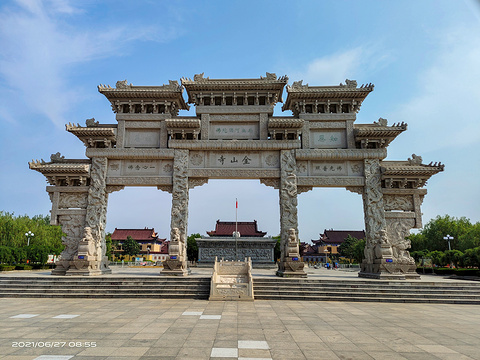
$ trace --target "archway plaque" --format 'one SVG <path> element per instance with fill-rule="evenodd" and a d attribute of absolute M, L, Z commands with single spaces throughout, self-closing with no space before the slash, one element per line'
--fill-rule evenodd
<path fill-rule="evenodd" d="M 431 176 L 443 170 L 443 164 L 423 164 L 420 156 L 413 155 L 406 161 L 385 161 L 388 144 L 408 128 L 404 123 L 390 125 L 382 118 L 370 124 L 355 124 L 356 116 L 365 98 L 375 87 L 371 84 L 359 86 L 352 79 L 336 86 L 310 86 L 298 81 L 287 87 L 288 78 L 269 73 L 257 79 L 211 79 L 201 74 L 162 86 L 134 86 L 126 81 L 118 81 L 115 87 L 100 85 L 97 89 L 109 100 L 118 124 L 101 124 L 89 118 L 84 126 L 69 124 L 65 128 L 85 143 L 87 160 L 64 159 L 59 153 L 52 155 L 50 161 L 31 161 L 29 167 L 45 175 L 49 184 L 46 188 L 52 201 L 51 222 L 63 226 L 65 248 L 53 273 L 65 275 L 79 274 L 91 275 L 109 272 L 104 239 L 108 194 L 128 186 L 153 186 L 172 194 L 171 235 L 177 245 L 164 272 L 175 275 L 186 275 L 185 249 L 187 229 L 189 189 L 207 183 L 209 179 L 259 179 L 261 183 L 279 190 L 282 253 L 277 276 L 306 277 L 302 262 L 293 245 L 298 238 L 297 195 L 317 187 L 343 187 L 362 196 L 364 205 L 366 240 L 365 257 L 359 275 L 364 277 L 394 279 L 416 278 L 415 264 L 408 252 L 409 244 L 405 237 L 411 229 L 422 227 L 420 206 L 426 193 L 425 184 Z M 292 110 L 293 116 L 273 116 L 273 108 L 282 98 L 285 86 L 288 94 L 282 110 Z M 196 116 L 179 116 L 179 110 L 187 110 L 192 103 L 196 109 Z M 189 98 L 186 102 L 183 97 L 184 88 Z"/>

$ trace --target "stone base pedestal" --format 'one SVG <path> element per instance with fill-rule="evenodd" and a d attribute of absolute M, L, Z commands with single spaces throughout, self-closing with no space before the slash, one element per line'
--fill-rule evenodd
<path fill-rule="evenodd" d="M 160 273 L 160 275 L 165 276 L 186 276 L 190 274 L 191 270 L 187 268 L 186 263 L 186 262 L 179 260 L 175 260 L 170 259 L 163 261 L 163 263 L 164 268 Z"/>
<path fill-rule="evenodd" d="M 112 270 L 108 266 L 109 262 L 107 257 L 103 258 L 99 266 L 99 261 L 94 257 L 86 256 L 86 259 L 76 259 L 69 261 L 63 260 L 57 261 L 56 268 L 52 270 L 51 275 L 69 276 L 91 276 L 107 274 L 111 274 Z"/>
<path fill-rule="evenodd" d="M 66 273 L 70 265 L 70 262 L 66 260 L 58 260 L 56 263 L 56 267 L 51 271 L 51 275 L 63 276 L 67 274 Z"/>
<path fill-rule="evenodd" d="M 373 264 L 369 264 L 364 261 L 361 266 L 361 270 L 358 275 L 359 277 L 366 278 L 386 280 L 420 280 L 420 275 L 416 273 L 416 265 L 408 263 L 404 264 L 393 261 L 391 262 L 387 262 L 386 259 L 375 259 Z"/>
<path fill-rule="evenodd" d="M 289 277 L 306 278 L 308 273 L 305 273 L 304 268 L 305 264 L 299 260 L 293 260 L 293 258 L 288 257 L 284 261 L 279 263 L 279 267 L 276 273 L 277 276 L 282 277 Z"/>
<path fill-rule="evenodd" d="M 65 274 L 67 276 L 94 276 L 99 275 L 110 274 L 113 272 L 109 268 L 101 270 L 95 269 L 81 269 L 79 270 L 74 268 L 70 268 Z"/>

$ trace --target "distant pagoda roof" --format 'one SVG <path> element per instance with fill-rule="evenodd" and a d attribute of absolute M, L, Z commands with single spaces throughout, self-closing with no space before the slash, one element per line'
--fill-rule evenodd
<path fill-rule="evenodd" d="M 155 242 L 159 241 L 161 242 L 167 239 L 159 239 L 155 232 L 154 228 L 134 229 L 119 229 L 115 228 L 115 229 L 111 236 L 112 241 L 125 241 L 129 235 L 134 241 L 146 241 Z"/>
<path fill-rule="evenodd" d="M 365 239 L 365 231 L 361 230 L 362 231 L 354 230 L 335 230 L 331 229 L 329 230 L 325 229 L 323 234 L 320 234 L 320 238 L 317 240 L 312 240 L 312 244 L 313 243 L 317 245 L 326 244 L 342 244 L 349 235 L 355 238 L 360 239 Z"/>
<path fill-rule="evenodd" d="M 240 237 L 264 237 L 266 234 L 266 232 L 258 231 L 257 225 L 257 221 L 255 220 L 252 222 L 243 222 L 227 221 L 223 221 L 217 220 L 215 230 L 207 232 L 208 235 L 212 237 L 232 237 L 236 229 L 236 223 L 237 225 L 237 230 L 240 234 Z"/>

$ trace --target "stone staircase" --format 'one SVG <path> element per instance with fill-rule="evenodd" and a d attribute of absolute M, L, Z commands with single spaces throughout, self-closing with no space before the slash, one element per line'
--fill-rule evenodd
<path fill-rule="evenodd" d="M 254 278 L 254 290 L 255 300 L 300 300 L 335 301 L 382 302 L 427 303 L 480 304 L 480 283 L 462 282 L 426 282 L 369 280 L 361 281 L 335 280 L 282 279 L 268 278 Z"/>
<path fill-rule="evenodd" d="M 159 277 L 150 278 L 142 277 L 63 277 L 59 278 L 53 277 L 0 277 L 0 298 L 7 297 L 25 298 L 30 297 L 69 298 L 158 298 L 162 299 L 173 298 L 204 299 L 208 299 L 210 290 L 210 277 Z"/>
<path fill-rule="evenodd" d="M 464 282 L 460 281 L 450 282 L 381 281 L 377 280 L 323 280 L 253 277 L 254 300 L 293 300 L 316 301 L 343 301 L 425 303 L 480 304 L 480 283 Z M 30 277 L 0 276 L 0 298 L 10 297 L 23 298 L 41 297 L 58 298 L 150 298 L 166 299 L 170 298 L 209 299 L 211 277 L 138 277 Z"/>

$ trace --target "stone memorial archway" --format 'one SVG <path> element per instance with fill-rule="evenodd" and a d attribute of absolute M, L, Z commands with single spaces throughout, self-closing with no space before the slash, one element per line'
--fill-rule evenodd
<path fill-rule="evenodd" d="M 422 164 L 421 157 L 414 155 L 406 161 L 385 161 L 388 144 L 408 128 L 403 122 L 389 126 L 384 118 L 370 124 L 355 124 L 356 116 L 365 98 L 375 88 L 371 83 L 358 87 L 356 81 L 349 80 L 337 86 L 310 86 L 298 81 L 287 87 L 288 78 L 269 73 L 257 79 L 210 79 L 201 74 L 162 86 L 134 86 L 124 81 L 117 82 L 116 87 L 101 85 L 97 88 L 109 101 L 116 116 L 117 124 L 106 125 L 89 118 L 84 126 L 68 124 L 65 129 L 79 138 L 87 146 L 85 160 L 66 159 L 57 153 L 48 161 L 32 161 L 29 166 L 45 175 L 49 184 L 47 190 L 52 202 L 51 223 L 63 226 L 65 248 L 52 274 L 69 275 L 93 275 L 109 272 L 104 239 L 108 194 L 128 186 L 153 186 L 172 193 L 170 259 L 165 262 L 164 274 L 186 275 L 186 247 L 189 189 L 207 183 L 209 179 L 259 179 L 261 183 L 279 190 L 282 254 L 277 275 L 306 277 L 298 251 L 297 195 L 317 187 L 342 187 L 363 196 L 366 238 L 365 258 L 359 275 L 364 277 L 394 279 L 416 278 L 415 264 L 408 252 L 409 245 L 405 237 L 411 229 L 422 227 L 420 206 L 426 193 L 424 186 L 431 176 L 443 170 L 442 164 Z M 272 116 L 275 103 L 281 102 L 285 85 L 288 94 L 282 110 L 292 110 L 293 116 Z M 189 109 L 187 103 L 196 106 L 196 116 L 179 116 L 179 110 Z M 187 102 L 182 96 L 185 88 L 188 96 Z"/>

